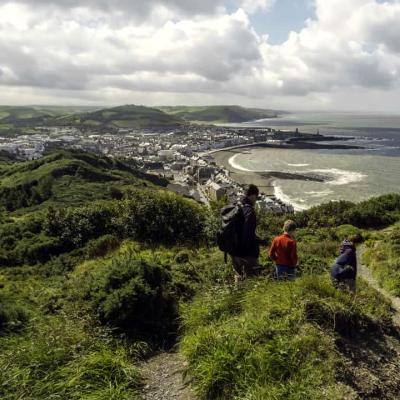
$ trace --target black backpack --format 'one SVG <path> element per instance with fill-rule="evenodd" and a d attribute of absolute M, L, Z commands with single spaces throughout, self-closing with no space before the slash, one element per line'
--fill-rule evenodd
<path fill-rule="evenodd" d="M 227 254 L 234 256 L 238 254 L 240 244 L 241 234 L 241 230 L 243 223 L 244 218 L 243 213 L 242 204 L 238 203 L 225 206 L 221 211 L 221 216 L 222 220 L 221 227 L 217 234 L 217 244 L 220 250 L 225 253 L 225 262 L 227 262 Z"/>

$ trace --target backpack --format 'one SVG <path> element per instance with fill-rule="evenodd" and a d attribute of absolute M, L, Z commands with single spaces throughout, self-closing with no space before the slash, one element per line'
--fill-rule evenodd
<path fill-rule="evenodd" d="M 234 205 L 233 204 L 225 206 L 221 211 L 221 220 L 222 218 L 221 229 L 217 233 L 217 244 L 220 250 L 225 253 L 225 262 L 227 262 L 227 254 L 233 256 L 237 255 L 239 249 L 241 236 L 241 229 L 244 219 L 242 205 L 241 203 L 238 203 Z"/>

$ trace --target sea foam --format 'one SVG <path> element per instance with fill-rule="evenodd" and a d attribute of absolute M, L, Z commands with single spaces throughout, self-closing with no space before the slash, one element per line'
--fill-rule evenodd
<path fill-rule="evenodd" d="M 275 197 L 276 197 L 285 203 L 288 204 L 292 205 L 295 211 L 303 211 L 310 207 L 308 207 L 303 204 L 299 204 L 306 201 L 302 200 L 304 199 L 299 199 L 298 201 L 294 201 L 291 197 L 284 193 L 281 187 L 274 180 L 273 184 Z"/>
<path fill-rule="evenodd" d="M 359 172 L 342 170 L 340 169 L 332 168 L 330 169 L 315 169 L 310 172 L 314 172 L 328 175 L 333 177 L 334 180 L 326 182 L 329 185 L 337 186 L 346 185 L 350 183 L 354 183 L 359 182 L 365 179 L 368 175 Z"/>
<path fill-rule="evenodd" d="M 252 172 L 252 171 L 241 166 L 236 160 L 237 158 L 240 154 L 237 154 L 233 156 L 228 160 L 229 165 L 234 168 L 238 170 L 248 172 Z"/>

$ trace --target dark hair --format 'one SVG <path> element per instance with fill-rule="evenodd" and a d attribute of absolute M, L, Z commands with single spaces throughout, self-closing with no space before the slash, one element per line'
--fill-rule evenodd
<path fill-rule="evenodd" d="M 361 234 L 358 233 L 356 234 L 351 235 L 348 239 L 350 241 L 354 244 L 358 244 L 363 242 L 364 240 Z"/>
<path fill-rule="evenodd" d="M 254 195 L 258 196 L 259 194 L 259 190 L 257 186 L 253 184 L 251 184 L 247 186 L 245 192 L 246 197 L 248 197 L 252 195 Z"/>

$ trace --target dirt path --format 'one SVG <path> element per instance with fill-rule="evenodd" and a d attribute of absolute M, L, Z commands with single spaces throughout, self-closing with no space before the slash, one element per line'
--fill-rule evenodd
<path fill-rule="evenodd" d="M 370 270 L 367 266 L 363 265 L 361 261 L 364 249 L 362 247 L 359 252 L 359 260 L 358 272 L 359 276 L 363 278 L 367 283 L 382 294 L 386 298 L 390 300 L 394 311 L 393 322 L 396 326 L 400 327 L 400 298 L 392 295 L 385 290 L 385 289 L 381 287 L 377 281 L 373 276 Z"/>
<path fill-rule="evenodd" d="M 197 400 L 189 385 L 184 378 L 184 372 L 186 368 L 186 364 L 182 357 L 177 353 L 160 353 L 143 364 L 142 371 L 145 381 L 145 385 L 143 391 L 143 400 Z"/>

